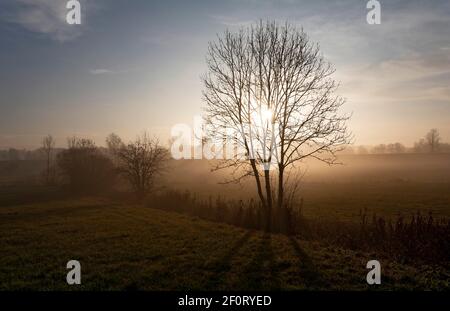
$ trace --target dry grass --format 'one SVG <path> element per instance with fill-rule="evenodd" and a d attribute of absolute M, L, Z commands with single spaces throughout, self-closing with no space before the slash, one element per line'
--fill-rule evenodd
<path fill-rule="evenodd" d="M 2 254 L 0 261 L 0 289 L 79 290 L 114 290 L 227 289 L 341 289 L 364 290 L 369 288 L 365 281 L 367 271 L 365 265 L 368 260 L 378 258 L 377 253 L 346 250 L 316 242 L 303 241 L 280 235 L 266 235 L 260 232 L 241 229 L 228 225 L 214 223 L 176 213 L 152 209 L 147 207 L 118 204 L 105 200 L 87 198 L 4 207 L 0 208 L 0 247 Z M 414 267 L 382 258 L 382 285 L 376 289 L 449 289 L 449 270 L 433 266 L 422 265 Z M 66 264 L 69 259 L 79 259 L 82 266 L 82 286 L 70 287 L 65 283 Z"/>

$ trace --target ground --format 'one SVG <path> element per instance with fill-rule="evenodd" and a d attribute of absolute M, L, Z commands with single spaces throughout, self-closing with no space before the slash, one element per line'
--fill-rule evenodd
<path fill-rule="evenodd" d="M 355 290 L 378 289 L 449 289 L 450 272 L 443 268 L 419 265 L 415 267 L 381 259 L 382 269 L 382 285 L 369 287 L 366 282 L 367 260 L 378 259 L 375 254 L 351 251 L 280 235 L 270 235 L 255 231 L 249 231 L 226 225 L 209 222 L 196 218 L 141 206 L 115 203 L 105 199 L 84 198 L 0 207 L 0 290 L 34 289 L 45 290 L 199 290 L 284 289 L 288 290 L 305 289 L 346 289 Z M 66 263 L 72 259 L 81 261 L 82 284 L 78 286 L 66 285 Z"/>

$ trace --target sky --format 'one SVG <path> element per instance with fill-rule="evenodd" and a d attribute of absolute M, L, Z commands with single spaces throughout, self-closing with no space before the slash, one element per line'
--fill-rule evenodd
<path fill-rule="evenodd" d="M 37 148 L 43 136 L 53 134 L 59 147 L 65 146 L 67 137 L 75 135 L 92 138 L 101 146 L 108 133 L 115 132 L 127 141 L 145 130 L 164 139 L 169 139 L 171 127 L 178 123 L 192 124 L 194 116 L 201 114 L 203 105 L 201 77 L 206 71 L 205 58 L 208 44 L 227 29 L 236 30 L 261 20 L 271 20 L 302 27 L 312 41 L 318 43 L 324 57 L 336 67 L 335 79 L 342 83 L 338 93 L 347 99 L 343 112 L 353 112 L 349 126 L 355 137 L 354 144 L 370 145 L 395 142 L 411 145 L 425 135 L 430 128 L 438 128 L 444 141 L 450 141 L 450 1 L 381 0 L 381 25 L 368 25 L 366 0 L 314 1 L 292 0 L 271 1 L 267 0 L 179 0 L 150 1 L 146 0 L 81 0 L 81 25 L 66 24 L 66 0 L 1 0 L 0 5 L 0 148 Z"/>

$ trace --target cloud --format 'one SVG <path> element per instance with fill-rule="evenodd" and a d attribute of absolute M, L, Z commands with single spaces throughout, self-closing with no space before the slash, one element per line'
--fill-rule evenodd
<path fill-rule="evenodd" d="M 253 24 L 254 22 L 258 20 L 248 19 L 242 19 L 234 17 L 219 15 L 209 15 L 209 18 L 213 20 L 215 22 L 219 24 L 224 25 L 230 27 L 238 27 L 247 26 Z"/>
<path fill-rule="evenodd" d="M 89 74 L 96 75 L 111 74 L 116 73 L 114 71 L 106 69 L 93 69 L 88 71 L 91 73 Z"/>
<path fill-rule="evenodd" d="M 117 70 L 110 69 L 104 68 L 93 68 L 95 69 L 90 69 L 89 72 L 92 75 L 109 75 L 122 74 L 126 74 L 136 72 L 140 70 L 136 68 L 128 68 Z"/>
<path fill-rule="evenodd" d="M 431 53 L 410 55 L 395 59 L 391 59 L 365 66 L 348 66 L 337 73 L 338 79 L 343 83 L 340 91 L 354 107 L 363 106 L 369 110 L 376 107 L 385 111 L 398 111 L 403 107 L 410 109 L 421 109 L 429 113 L 433 111 L 440 111 L 444 105 L 448 106 L 450 99 L 450 57 L 444 53 Z"/>
<path fill-rule="evenodd" d="M 66 21 L 66 16 L 68 11 L 66 7 L 67 1 L 63 0 L 10 0 L 9 3 L 11 9 L 6 18 L 7 22 L 18 24 L 29 31 L 46 36 L 56 41 L 63 42 L 74 40 L 80 36 L 85 28 L 84 21 L 84 14 L 87 10 L 88 1 L 84 0 L 79 0 L 81 5 L 82 25 L 69 25 Z M 89 5 L 89 13 L 98 7 Z"/>

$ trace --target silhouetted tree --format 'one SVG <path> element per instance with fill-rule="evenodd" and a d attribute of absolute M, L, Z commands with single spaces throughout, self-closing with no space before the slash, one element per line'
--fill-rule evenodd
<path fill-rule="evenodd" d="M 426 137 L 426 141 L 430 149 L 430 152 L 435 152 L 439 148 L 440 140 L 440 135 L 438 130 L 436 129 L 432 129 L 427 133 Z"/>
<path fill-rule="evenodd" d="M 386 146 L 385 144 L 381 144 L 379 145 L 378 145 L 372 148 L 371 153 L 378 154 L 384 154 L 386 151 Z"/>
<path fill-rule="evenodd" d="M 303 159 L 310 157 L 315 158 L 328 164 L 336 164 L 336 152 L 343 149 L 350 139 L 346 124 L 348 116 L 339 114 L 339 110 L 345 100 L 334 94 L 339 84 L 330 77 L 334 72 L 331 64 L 324 60 L 317 45 L 312 44 L 304 32 L 287 24 L 280 26 L 273 22 L 261 23 L 257 25 L 240 29 L 237 33 L 226 32 L 214 42 L 210 42 L 207 57 L 208 72 L 204 77 L 204 98 L 206 102 L 206 115 L 207 131 L 211 140 L 218 141 L 230 140 L 227 129 L 233 129 L 238 135 L 232 138 L 240 153 L 233 159 L 225 159 L 215 169 L 233 167 L 235 174 L 232 181 L 239 182 L 243 177 L 254 176 L 258 194 L 266 215 L 268 228 L 270 224 L 272 208 L 274 204 L 280 209 L 284 207 L 287 170 Z M 277 185 L 276 192 L 272 188 L 272 179 L 276 180 Z"/>
<path fill-rule="evenodd" d="M 403 153 L 407 150 L 406 149 L 402 144 L 397 142 L 398 143 L 382 144 L 378 145 L 372 148 L 371 152 L 377 154 L 392 153 L 390 154 L 397 153 Z"/>
<path fill-rule="evenodd" d="M 405 153 L 406 151 L 406 147 L 402 144 L 398 142 L 397 143 L 389 144 L 387 146 L 387 152 L 392 153 Z"/>
<path fill-rule="evenodd" d="M 146 196 L 154 186 L 155 179 L 163 172 L 166 167 L 166 162 L 168 158 L 168 151 L 159 144 L 158 140 L 150 138 L 145 132 L 134 141 L 120 147 L 116 153 L 119 160 L 119 171 L 128 181 L 139 198 L 142 198 Z"/>
<path fill-rule="evenodd" d="M 106 142 L 108 149 L 109 150 L 111 154 L 116 154 L 123 146 L 124 145 L 121 139 L 117 134 L 113 133 L 110 133 L 106 139 Z"/>
<path fill-rule="evenodd" d="M 42 146 L 41 150 L 44 152 L 46 159 L 46 166 L 45 177 L 46 183 L 47 185 L 53 182 L 52 161 L 52 157 L 55 145 L 55 141 L 53 137 L 50 135 L 45 136 L 42 141 Z"/>
<path fill-rule="evenodd" d="M 108 154 L 116 167 L 119 166 L 120 162 L 118 156 L 120 149 L 124 147 L 124 144 L 121 139 L 117 134 L 113 133 L 110 133 L 106 139 L 106 143 L 108 150 Z"/>

